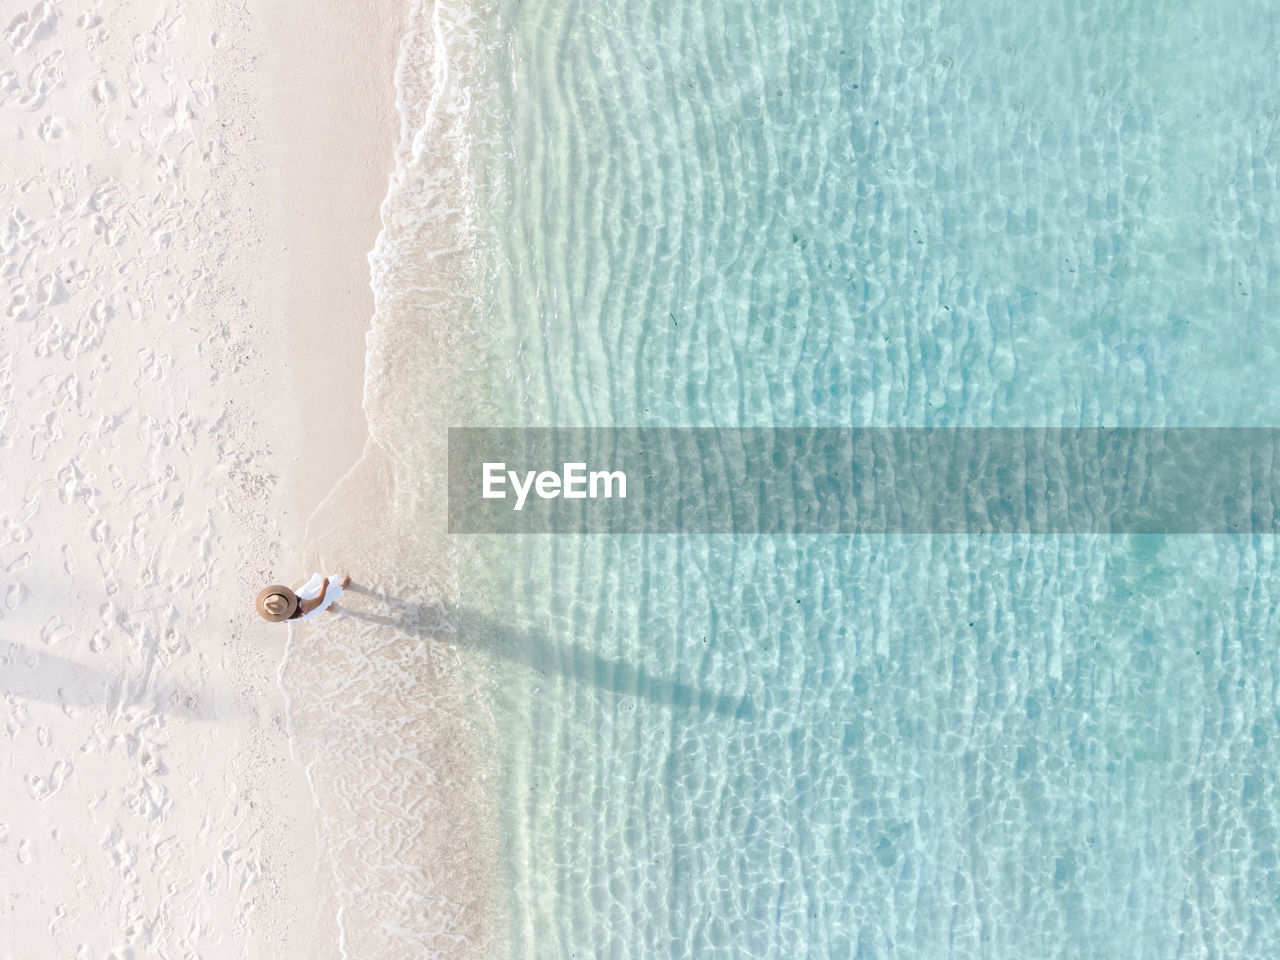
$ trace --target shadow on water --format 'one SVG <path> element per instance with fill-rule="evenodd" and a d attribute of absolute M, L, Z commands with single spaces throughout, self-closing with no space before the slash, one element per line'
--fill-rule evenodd
<path fill-rule="evenodd" d="M 577 641 L 561 639 L 465 611 L 448 611 L 436 605 L 425 605 L 376 592 L 353 582 L 346 591 L 364 598 L 359 607 L 335 604 L 332 610 L 339 615 L 424 636 L 449 635 L 454 642 L 480 645 L 543 676 L 558 675 L 570 681 L 590 683 L 599 690 L 618 697 L 636 697 L 672 711 L 750 721 L 759 716 L 750 699 L 744 695 L 728 695 L 689 684 L 674 677 L 657 676 L 642 667 L 594 652 Z"/>

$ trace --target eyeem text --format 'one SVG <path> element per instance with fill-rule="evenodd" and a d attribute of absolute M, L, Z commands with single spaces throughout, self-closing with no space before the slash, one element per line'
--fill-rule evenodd
<path fill-rule="evenodd" d="M 484 462 L 482 469 L 482 495 L 484 499 L 507 499 L 509 485 L 514 494 L 514 511 L 521 511 L 532 491 L 541 499 L 583 499 L 614 498 L 625 499 L 627 495 L 627 479 L 624 471 L 588 470 L 584 462 L 563 463 L 563 470 L 525 471 L 508 470 L 505 462 Z"/>

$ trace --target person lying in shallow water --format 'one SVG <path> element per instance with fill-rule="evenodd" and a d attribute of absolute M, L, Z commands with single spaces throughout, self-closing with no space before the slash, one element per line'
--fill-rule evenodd
<path fill-rule="evenodd" d="M 273 622 L 305 619 L 329 609 L 350 583 L 350 576 L 344 576 L 336 583 L 316 572 L 297 592 L 281 584 L 272 584 L 262 589 L 256 600 L 256 610 L 263 619 Z"/>

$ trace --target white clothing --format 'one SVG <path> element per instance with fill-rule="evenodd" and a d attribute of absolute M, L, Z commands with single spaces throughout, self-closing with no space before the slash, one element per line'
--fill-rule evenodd
<path fill-rule="evenodd" d="M 329 576 L 329 583 L 322 602 L 312 611 L 300 617 L 293 619 L 304 620 L 316 616 L 325 610 L 342 595 L 344 588 L 340 585 L 341 575 L 334 574 Z M 322 574 L 316 573 L 296 592 L 301 601 L 312 599 L 319 595 L 323 579 Z"/>

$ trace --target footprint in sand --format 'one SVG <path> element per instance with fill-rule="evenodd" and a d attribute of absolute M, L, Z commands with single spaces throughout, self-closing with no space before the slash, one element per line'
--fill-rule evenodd
<path fill-rule="evenodd" d="M 29 527 L 0 514 L 0 544 L 7 543 L 21 544 L 30 540 L 32 533 Z"/>
<path fill-rule="evenodd" d="M 38 64 L 27 77 L 23 95 L 17 102 L 18 106 L 27 111 L 34 111 L 39 109 L 53 90 L 62 84 L 64 76 L 60 63 L 63 58 L 62 50 L 56 50 Z"/>
<path fill-rule="evenodd" d="M 62 622 L 61 618 L 56 615 L 49 619 L 41 630 L 40 639 L 46 646 L 53 646 L 71 634 L 72 630 L 71 626 Z"/>
<path fill-rule="evenodd" d="M 67 122 L 60 118 L 47 115 L 42 121 L 38 130 L 38 136 L 47 142 L 54 142 L 66 140 L 69 131 Z"/>
<path fill-rule="evenodd" d="M 22 582 L 9 585 L 5 592 L 4 601 L 4 607 L 6 611 L 12 612 L 31 595 L 29 590 Z"/>
<path fill-rule="evenodd" d="M 117 93 L 114 85 L 104 78 L 100 77 L 90 86 L 90 96 L 98 105 L 103 106 L 116 99 Z"/>
<path fill-rule="evenodd" d="M 68 298 L 61 281 L 57 275 L 51 272 L 45 274 L 36 282 L 35 289 L 36 302 L 43 306 L 48 306 L 66 302 Z M 46 118 L 46 122 L 50 122 L 54 118 Z M 56 123 L 63 123 L 57 119 Z"/>
<path fill-rule="evenodd" d="M 22 89 L 18 81 L 18 74 L 12 70 L 2 70 L 0 74 L 0 106 L 8 106 L 15 98 Z M 17 139 L 21 139 L 20 131 Z"/>
<path fill-rule="evenodd" d="M 154 777 L 164 773 L 166 769 L 156 754 L 146 749 L 142 749 L 138 755 L 138 762 L 144 777 Z"/>
<path fill-rule="evenodd" d="M 22 320 L 27 318 L 26 309 L 30 303 L 30 298 L 25 292 L 21 290 L 13 294 L 6 312 L 6 316 L 10 319 L 17 320 Z"/>
<path fill-rule="evenodd" d="M 54 763 L 48 778 L 30 774 L 24 776 L 24 783 L 31 798 L 38 801 L 43 801 L 59 791 L 71 774 L 73 767 L 65 761 L 59 760 Z"/>
<path fill-rule="evenodd" d="M 56 34 L 56 24 L 57 14 L 51 4 L 43 0 L 29 10 L 17 14 L 10 22 L 3 35 L 10 48 L 16 52 L 21 51 Z"/>

